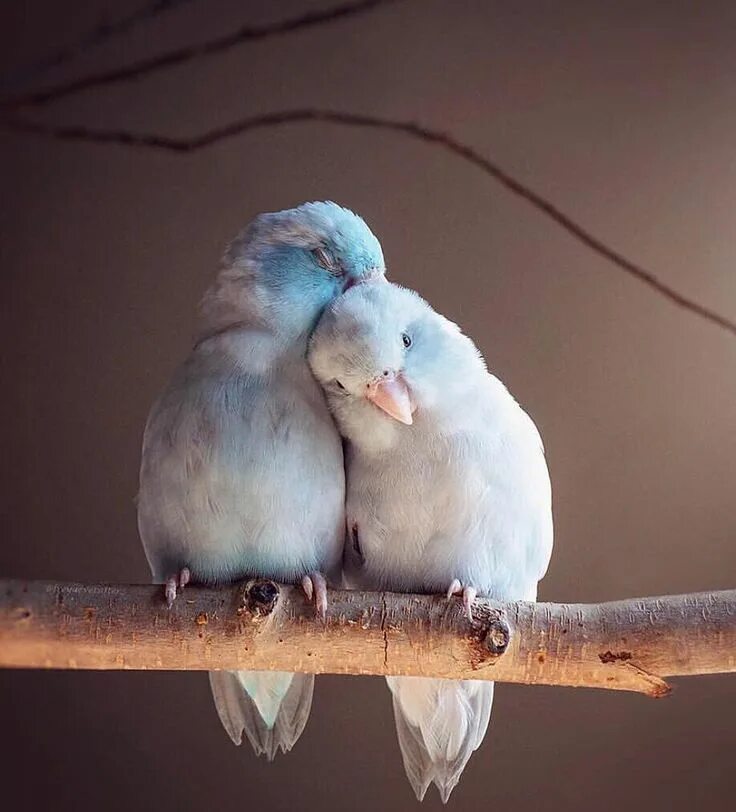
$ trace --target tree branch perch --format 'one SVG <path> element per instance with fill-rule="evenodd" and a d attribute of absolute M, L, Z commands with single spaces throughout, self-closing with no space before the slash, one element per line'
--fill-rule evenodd
<path fill-rule="evenodd" d="M 321 622 L 298 588 L 261 580 L 216 589 L 189 587 L 168 611 L 160 586 L 85 585 L 36 581 L 0 580 L 0 667 L 99 669 L 217 670 L 222 669 L 278 670 L 341 674 L 412 675 L 628 690 L 658 697 L 670 692 L 663 677 L 736 672 L 736 590 L 590 604 L 569 604 L 475 601 L 473 623 L 465 618 L 460 601 L 437 596 L 331 590 L 326 620 Z"/>

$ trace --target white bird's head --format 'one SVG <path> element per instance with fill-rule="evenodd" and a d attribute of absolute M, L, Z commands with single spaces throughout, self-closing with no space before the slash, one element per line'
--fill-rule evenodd
<path fill-rule="evenodd" d="M 304 345 L 322 310 L 330 301 L 357 283 L 385 278 L 385 265 L 380 243 L 362 219 L 351 211 L 331 202 L 313 202 L 289 210 L 259 215 L 229 246 L 223 258 L 217 278 L 204 297 L 200 309 L 202 338 L 243 324 L 275 331 L 292 343 L 303 340 Z"/>
<path fill-rule="evenodd" d="M 351 441 L 359 442 L 372 436 L 384 446 L 400 430 L 412 431 L 415 420 L 424 420 L 439 428 L 452 423 L 452 415 L 464 408 L 463 397 L 477 385 L 479 372 L 485 373 L 484 361 L 470 339 L 463 335 L 457 326 L 436 312 L 415 292 L 389 283 L 381 285 L 358 286 L 337 299 L 326 309 L 310 341 L 308 360 L 314 375 L 323 388 L 342 434 Z"/>

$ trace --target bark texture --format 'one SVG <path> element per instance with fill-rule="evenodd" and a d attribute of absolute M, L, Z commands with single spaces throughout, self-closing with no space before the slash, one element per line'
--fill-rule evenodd
<path fill-rule="evenodd" d="M 0 579 L 0 667 L 106 669 L 216 670 L 221 669 L 277 670 L 344 674 L 413 675 L 629 690 L 657 697 L 670 692 L 663 677 L 736 672 L 736 590 L 628 600 L 598 604 L 498 603 L 477 599 L 472 623 L 464 616 L 460 600 L 431 595 L 330 591 L 326 621 L 320 620 L 299 589 L 261 580 L 215 589 L 188 587 L 169 611 L 160 586 L 90 585 Z"/>

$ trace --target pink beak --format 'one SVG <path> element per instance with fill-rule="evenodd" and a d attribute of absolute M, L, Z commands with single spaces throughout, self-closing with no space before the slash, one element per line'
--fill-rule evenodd
<path fill-rule="evenodd" d="M 407 386 L 403 379 L 394 375 L 384 375 L 376 378 L 367 385 L 366 398 L 395 420 L 410 426 L 413 422 L 412 414 L 415 410 L 412 404 L 410 394 Z"/>

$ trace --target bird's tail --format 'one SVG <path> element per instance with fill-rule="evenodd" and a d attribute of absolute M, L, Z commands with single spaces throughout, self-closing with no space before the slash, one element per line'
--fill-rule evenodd
<path fill-rule="evenodd" d="M 211 687 L 216 707 L 221 721 L 230 737 L 236 745 L 241 745 L 244 732 L 257 755 L 265 754 L 268 760 L 273 760 L 279 749 L 286 753 L 292 748 L 304 729 L 311 709 L 314 681 L 314 675 L 279 672 L 222 671 L 209 673 Z"/>
<path fill-rule="evenodd" d="M 388 677 L 387 682 L 392 693 L 396 728 L 406 773 L 418 800 L 422 801 L 430 783 L 434 782 L 445 804 L 458 781 L 471 755 L 480 745 L 488 726 L 493 698 L 493 683 L 479 680 L 457 681 L 417 677 Z"/>

